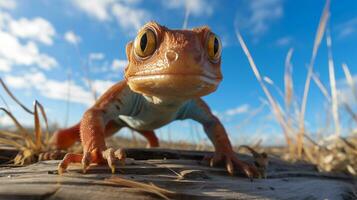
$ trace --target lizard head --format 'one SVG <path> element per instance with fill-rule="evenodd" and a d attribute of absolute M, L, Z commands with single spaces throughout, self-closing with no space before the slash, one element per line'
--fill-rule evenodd
<path fill-rule="evenodd" d="M 171 30 L 154 22 L 149 22 L 140 29 L 136 38 L 127 44 L 126 51 L 129 63 L 125 70 L 125 78 L 129 86 L 134 91 L 146 95 L 161 97 L 190 98 L 204 96 L 216 90 L 222 79 L 220 66 L 221 62 L 221 52 L 222 46 L 219 38 L 206 26 L 195 28 L 191 30 Z"/>

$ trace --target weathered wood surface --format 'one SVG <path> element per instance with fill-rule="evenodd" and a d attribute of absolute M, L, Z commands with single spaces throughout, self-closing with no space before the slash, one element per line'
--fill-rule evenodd
<path fill-rule="evenodd" d="M 177 199 L 357 199 L 356 180 L 345 175 L 335 175 L 324 173 L 318 173 L 313 166 L 306 164 L 289 164 L 271 157 L 266 179 L 256 179 L 252 182 L 246 178 L 238 176 L 228 176 L 224 168 L 209 168 L 199 161 L 209 152 L 202 152 L 159 149 L 127 149 L 128 156 L 136 159 L 128 159 L 125 167 L 118 166 L 116 174 L 112 175 L 106 166 L 93 166 L 86 174 L 82 174 L 80 166 L 71 166 L 68 172 L 61 176 L 56 173 L 58 161 L 43 161 L 24 167 L 9 167 L 4 166 L 0 168 L 0 199 L 84 199 L 88 200 L 109 199 L 158 199 L 158 196 L 142 192 L 137 189 L 116 186 L 105 183 L 103 179 L 115 176 L 147 183 L 151 182 L 158 186 L 171 190 L 178 193 L 170 198 Z M 252 161 L 249 156 L 239 155 L 243 160 Z M 184 178 L 180 178 L 174 172 L 182 174 Z"/>

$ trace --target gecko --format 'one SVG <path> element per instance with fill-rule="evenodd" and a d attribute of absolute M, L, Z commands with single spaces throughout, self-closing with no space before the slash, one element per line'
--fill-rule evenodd
<path fill-rule="evenodd" d="M 91 164 L 107 164 L 114 172 L 116 159 L 123 159 L 123 149 L 116 150 L 106 147 L 105 138 L 111 136 L 123 127 L 127 127 L 136 131 L 141 134 L 147 139 L 149 147 L 158 147 L 160 142 L 153 131 L 175 120 L 191 119 L 201 124 L 205 132 L 216 150 L 208 159 L 210 166 L 216 166 L 223 163 L 228 173 L 232 175 L 239 171 L 249 178 L 256 177 L 258 173 L 256 167 L 239 159 L 234 151 L 226 131 L 219 119 L 214 115 L 202 98 L 204 96 L 210 94 L 216 90 L 223 78 L 221 68 L 222 43 L 218 36 L 209 29 L 208 25 L 187 30 L 173 30 L 154 22 L 148 22 L 139 30 L 135 39 L 126 45 L 126 54 L 128 62 L 124 74 L 124 80 L 117 83 L 107 90 L 90 108 L 86 110 L 81 119 L 77 124 L 71 127 L 57 131 L 52 137 L 51 142 L 57 149 L 65 149 L 71 146 L 77 141 L 81 141 L 83 149 L 83 154 L 67 153 L 59 164 L 58 171 L 61 175 L 71 163 L 80 163 L 85 173 Z"/>

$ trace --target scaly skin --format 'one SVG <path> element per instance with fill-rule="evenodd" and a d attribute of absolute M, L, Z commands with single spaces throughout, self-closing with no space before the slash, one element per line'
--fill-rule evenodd
<path fill-rule="evenodd" d="M 158 141 L 153 131 L 175 120 L 192 119 L 202 124 L 207 135 L 215 147 L 215 154 L 209 159 L 211 166 L 215 165 L 220 162 L 225 162 L 227 170 L 232 175 L 236 168 L 251 178 L 258 175 L 255 167 L 239 160 L 234 151 L 224 128 L 218 119 L 212 113 L 201 97 L 215 91 L 222 79 L 221 70 L 221 43 L 217 36 L 207 27 L 201 27 L 190 30 L 171 30 L 154 22 L 149 22 L 141 28 L 135 41 L 127 43 L 126 52 L 129 63 L 125 70 L 125 80 L 114 85 L 100 97 L 94 105 L 86 111 L 78 124 L 68 129 L 58 131 L 53 137 L 52 142 L 59 149 L 67 148 L 80 138 L 83 148 L 83 154 L 67 154 L 59 166 L 59 172 L 62 173 L 70 163 L 81 163 L 85 172 L 91 163 L 101 164 L 107 162 L 114 172 L 114 159 L 124 160 L 125 155 L 121 149 L 116 151 L 106 147 L 105 137 L 110 136 L 122 127 L 128 127 L 137 131 L 147 138 L 150 146 L 158 146 Z"/>

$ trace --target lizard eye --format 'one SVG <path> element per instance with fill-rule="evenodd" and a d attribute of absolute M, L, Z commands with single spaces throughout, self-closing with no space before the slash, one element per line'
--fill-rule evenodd
<path fill-rule="evenodd" d="M 208 38 L 207 41 L 207 52 L 210 60 L 214 62 L 217 62 L 219 59 L 221 55 L 221 51 L 222 47 L 220 39 L 215 34 L 211 33 Z"/>
<path fill-rule="evenodd" d="M 156 38 L 155 34 L 152 30 L 148 29 L 144 29 L 146 30 L 141 31 L 136 38 L 134 44 L 134 49 L 137 56 L 144 58 L 148 56 L 152 55 L 156 48 Z"/>

